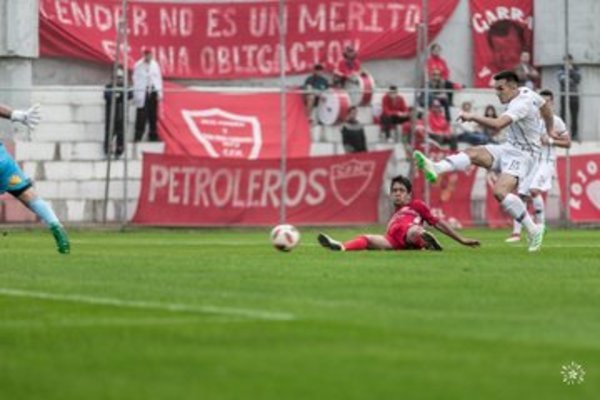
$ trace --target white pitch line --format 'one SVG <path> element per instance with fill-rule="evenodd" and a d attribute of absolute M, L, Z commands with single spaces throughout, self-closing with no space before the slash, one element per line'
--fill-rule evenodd
<path fill-rule="evenodd" d="M 274 312 L 263 310 L 224 307 L 208 305 L 200 306 L 196 306 L 187 304 L 169 303 L 162 303 L 142 301 L 131 301 L 112 298 L 94 297 L 79 295 L 75 295 L 57 294 L 45 292 L 28 291 L 24 290 L 7 288 L 0 288 L 0 295 L 8 296 L 57 301 L 62 301 L 95 305 L 111 306 L 121 308 L 134 308 L 186 313 L 215 314 L 242 317 L 253 319 L 284 321 L 294 320 L 296 318 L 292 313 Z"/>

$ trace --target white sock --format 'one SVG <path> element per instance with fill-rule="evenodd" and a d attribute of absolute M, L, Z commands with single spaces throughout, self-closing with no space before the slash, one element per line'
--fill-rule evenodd
<path fill-rule="evenodd" d="M 543 197 L 542 195 L 539 195 L 532 198 L 532 203 L 534 208 L 535 214 L 535 222 L 539 224 L 544 224 L 545 222 L 545 213 L 544 211 L 545 209 Z"/>
<path fill-rule="evenodd" d="M 513 235 L 520 235 L 522 230 L 522 224 L 515 219 L 514 221 L 513 219 Z"/>
<path fill-rule="evenodd" d="M 521 223 L 528 233 L 536 232 L 537 228 L 536 224 L 534 223 L 526 209 L 526 207 L 522 200 L 516 195 L 509 193 L 504 199 L 501 203 L 504 210 L 516 221 Z"/>
<path fill-rule="evenodd" d="M 465 152 L 461 152 L 456 154 L 451 155 L 438 162 L 434 163 L 434 168 L 438 174 L 454 171 L 464 171 L 471 165 L 471 161 L 469 156 Z"/>

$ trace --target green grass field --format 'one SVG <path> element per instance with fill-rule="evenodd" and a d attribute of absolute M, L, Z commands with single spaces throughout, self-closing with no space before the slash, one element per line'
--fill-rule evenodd
<path fill-rule="evenodd" d="M 445 252 L 386 252 L 332 253 L 315 245 L 316 229 L 302 229 L 302 245 L 290 253 L 279 253 L 269 246 L 267 230 L 136 230 L 129 232 L 72 231 L 73 253 L 67 257 L 56 254 L 51 237 L 44 231 L 10 230 L 0 241 L 0 398 L 9 400 L 26 399 L 280 399 L 600 399 L 600 231 L 550 230 L 541 254 L 528 254 L 523 245 L 504 245 L 505 231 L 476 230 L 467 233 L 483 240 L 482 249 L 461 248 L 444 238 Z M 586 370 L 584 383 L 569 386 L 562 382 L 561 367 L 573 360 Z M 333 236 L 347 240 L 360 231 L 356 229 L 327 229 Z"/>

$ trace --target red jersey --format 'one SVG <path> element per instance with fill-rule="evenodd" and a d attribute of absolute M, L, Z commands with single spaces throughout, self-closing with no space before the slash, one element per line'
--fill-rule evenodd
<path fill-rule="evenodd" d="M 434 69 L 440 70 L 441 77 L 445 80 L 449 80 L 449 69 L 446 62 L 442 57 L 438 56 L 431 55 L 427 60 L 427 70 L 430 75 Z"/>
<path fill-rule="evenodd" d="M 414 199 L 410 203 L 398 208 L 389 220 L 386 234 L 386 238 L 392 245 L 396 249 L 403 249 L 407 248 L 406 239 L 406 235 L 410 227 L 414 225 L 421 225 L 425 222 L 431 225 L 436 225 L 440 220 L 432 214 L 430 209 L 422 200 Z"/>
<path fill-rule="evenodd" d="M 361 64 L 359 60 L 355 58 L 351 61 L 344 59 L 340 60 L 338 64 L 336 69 L 334 70 L 334 74 L 339 75 L 343 77 L 349 77 L 353 74 L 361 71 Z"/>
<path fill-rule="evenodd" d="M 382 115 L 399 115 L 408 113 L 408 108 L 403 97 L 398 94 L 394 101 L 389 94 L 385 94 L 382 100 L 382 109 L 383 107 Z"/>
<path fill-rule="evenodd" d="M 430 111 L 428 115 L 429 128 L 430 132 L 435 134 L 442 135 L 451 135 L 451 128 L 449 123 L 446 119 L 445 114 L 441 112 Z"/>

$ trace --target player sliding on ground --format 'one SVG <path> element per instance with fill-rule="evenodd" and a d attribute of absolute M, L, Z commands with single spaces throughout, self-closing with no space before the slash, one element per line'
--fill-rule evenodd
<path fill-rule="evenodd" d="M 16 198 L 39 217 L 48 226 L 52 233 L 56 242 L 58 251 L 63 254 L 68 254 L 70 251 L 70 244 L 67 235 L 58 219 L 49 204 L 37 195 L 32 186 L 31 180 L 27 178 L 20 168 L 9 154 L 3 144 L 0 142 L 0 194 L 7 192 Z M 0 105 L 0 117 L 19 122 L 32 129 L 40 122 L 39 106 L 35 106 L 27 110 L 13 110 L 6 106 Z"/>
<path fill-rule="evenodd" d="M 547 193 L 551 189 L 553 179 L 555 172 L 556 152 L 555 147 L 569 148 L 571 145 L 571 141 L 569 133 L 563 120 L 554 114 L 554 131 L 558 137 L 556 140 L 545 135 L 542 136 L 542 155 L 538 163 L 532 183 L 529 189 L 528 197 L 524 197 L 524 201 L 531 200 L 534 210 L 534 219 L 537 224 L 545 227 L 545 207 L 543 193 Z M 521 237 L 522 224 L 515 220 L 513 226 L 513 232 L 506 240 L 506 242 L 516 242 L 520 241 Z M 543 90 L 539 93 L 553 108 L 553 93 L 549 90 Z"/>
<path fill-rule="evenodd" d="M 480 242 L 474 239 L 464 238 L 446 223 L 433 216 L 429 208 L 422 200 L 412 199 L 412 184 L 405 176 L 398 176 L 392 179 L 390 189 L 392 202 L 396 208 L 396 212 L 392 216 L 388 224 L 386 235 L 361 235 L 352 240 L 342 243 L 333 239 L 327 235 L 322 233 L 318 234 L 318 241 L 322 246 L 335 251 L 382 250 L 413 250 L 423 249 L 441 251 L 442 247 L 434 235 L 423 228 L 424 221 L 463 245 L 474 247 L 479 246 Z"/>
<path fill-rule="evenodd" d="M 512 71 L 503 71 L 494 76 L 494 86 L 500 102 L 507 105 L 506 111 L 497 118 L 484 117 L 471 113 L 460 112 L 459 120 L 472 121 L 489 128 L 499 131 L 508 127 L 508 138 L 507 143 L 472 147 L 437 162 L 432 161 L 419 151 L 414 151 L 414 158 L 419 169 L 423 170 L 426 179 L 433 183 L 437 181 L 439 175 L 453 171 L 464 171 L 472 164 L 501 173 L 493 188 L 494 196 L 506 212 L 523 225 L 528 234 L 529 251 L 538 251 L 541 247 L 545 228 L 534 223 L 522 200 L 513 192 L 518 189 L 518 194 L 526 195 L 534 175 L 536 162 L 541 155 L 541 138 L 544 133 L 541 119 L 543 120 L 548 137 L 554 140 L 559 140 L 553 131 L 553 113 L 551 105 L 535 92 L 527 88 L 518 86 L 518 76 Z"/>

